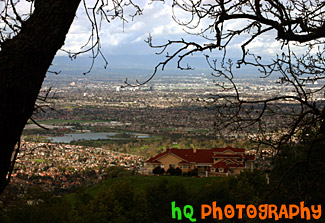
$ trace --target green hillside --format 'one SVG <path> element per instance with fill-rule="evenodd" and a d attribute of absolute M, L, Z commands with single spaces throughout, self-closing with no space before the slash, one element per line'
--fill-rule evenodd
<path fill-rule="evenodd" d="M 85 190 L 84 192 L 89 194 L 94 197 L 98 194 L 101 189 L 109 189 L 113 185 L 120 182 L 128 182 L 134 189 L 135 194 L 139 192 L 144 192 L 149 185 L 156 185 L 163 181 L 167 181 L 169 185 L 175 185 L 180 184 L 184 185 L 186 191 L 196 194 L 200 192 L 205 187 L 217 182 L 223 179 L 219 177 L 213 178 L 209 177 L 209 178 L 186 177 L 178 176 L 151 176 L 138 175 L 134 176 L 130 176 L 120 177 L 108 179 L 92 187 Z M 66 195 L 66 198 L 70 203 L 74 205 L 76 201 L 76 193 Z"/>

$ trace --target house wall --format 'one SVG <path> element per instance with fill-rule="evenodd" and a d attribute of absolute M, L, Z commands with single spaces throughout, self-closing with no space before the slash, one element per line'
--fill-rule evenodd
<path fill-rule="evenodd" d="M 241 174 L 239 173 L 244 170 L 243 169 L 243 168 L 236 168 L 233 170 L 235 175 Z"/>
<path fill-rule="evenodd" d="M 148 171 L 149 172 L 151 173 L 154 168 L 158 166 L 160 166 L 160 164 L 154 164 L 148 163 L 144 163 L 144 166 Z"/>
<path fill-rule="evenodd" d="M 187 172 L 194 169 L 195 167 L 195 165 L 193 164 L 186 164 L 187 166 L 187 168 L 183 168 L 183 165 L 185 164 L 179 164 L 180 169 L 181 167 L 182 172 Z"/>
<path fill-rule="evenodd" d="M 167 154 L 167 155 L 163 157 L 158 159 L 158 161 L 162 163 L 164 165 L 164 169 L 167 171 L 170 165 L 175 165 L 175 168 L 180 167 L 178 163 L 182 161 L 183 160 L 179 158 L 172 154 Z"/>

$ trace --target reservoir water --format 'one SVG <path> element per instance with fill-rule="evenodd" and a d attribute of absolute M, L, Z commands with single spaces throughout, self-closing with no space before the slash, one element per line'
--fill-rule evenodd
<path fill-rule="evenodd" d="M 71 141 L 84 140 L 97 140 L 101 139 L 118 140 L 127 140 L 131 138 L 150 138 L 151 136 L 147 134 L 137 133 L 128 132 L 122 134 L 130 135 L 130 137 L 125 138 L 115 137 L 113 137 L 122 133 L 114 132 L 100 132 L 98 133 L 84 133 L 68 134 L 64 134 L 64 136 L 52 137 L 48 137 L 48 139 L 55 143 L 70 143 Z"/>

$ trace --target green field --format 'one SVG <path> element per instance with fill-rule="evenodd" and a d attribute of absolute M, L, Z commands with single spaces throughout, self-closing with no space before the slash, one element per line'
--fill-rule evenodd
<path fill-rule="evenodd" d="M 41 162 L 39 163 L 44 162 L 46 161 L 43 159 L 31 159 L 30 161 Z"/>
<path fill-rule="evenodd" d="M 221 177 L 214 177 L 202 178 L 194 177 L 172 176 L 150 176 L 139 175 L 135 176 L 131 176 L 114 178 L 106 180 L 84 191 L 88 193 L 93 196 L 96 196 L 100 190 L 100 189 L 105 188 L 110 188 L 114 184 L 121 181 L 126 181 L 133 185 L 135 193 L 145 190 L 148 185 L 156 184 L 156 185 L 164 180 L 168 181 L 168 184 L 173 185 L 179 184 L 179 183 L 183 184 L 187 191 L 197 193 L 204 189 L 204 187 L 222 179 Z M 76 200 L 76 193 L 66 195 L 66 199 L 71 203 L 74 204 Z"/>

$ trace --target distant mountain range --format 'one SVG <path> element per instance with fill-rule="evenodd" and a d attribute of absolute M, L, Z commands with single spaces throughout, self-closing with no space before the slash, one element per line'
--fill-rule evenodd
<path fill-rule="evenodd" d="M 136 75 L 140 74 L 151 75 L 155 66 L 165 59 L 164 57 L 156 55 L 107 55 L 108 67 L 104 69 L 105 62 L 102 58 L 98 57 L 91 72 L 92 75 L 111 74 L 119 74 Z M 88 71 L 92 62 L 91 58 L 84 56 L 77 57 L 77 59 L 72 60 L 67 56 L 56 56 L 49 70 L 69 74 L 82 74 Z M 205 57 L 189 57 L 185 59 L 182 65 L 186 68 L 187 64 L 195 70 L 184 71 L 184 70 L 177 69 L 177 61 L 172 61 L 168 64 L 163 72 L 159 71 L 158 73 L 170 75 L 170 74 L 177 75 L 181 75 L 191 73 L 204 73 L 209 74 L 212 72 L 207 63 Z M 246 67 L 239 69 L 234 69 L 235 73 L 247 78 L 251 76 L 257 77 L 258 73 L 257 69 Z"/>

